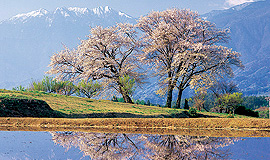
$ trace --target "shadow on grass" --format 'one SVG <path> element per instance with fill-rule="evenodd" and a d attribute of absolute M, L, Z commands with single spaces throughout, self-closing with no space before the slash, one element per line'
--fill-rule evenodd
<path fill-rule="evenodd" d="M 37 117 L 56 118 L 67 117 L 67 115 L 58 111 L 53 110 L 45 101 L 33 99 L 29 99 L 11 98 L 1 98 L 0 96 L 0 117 Z"/>

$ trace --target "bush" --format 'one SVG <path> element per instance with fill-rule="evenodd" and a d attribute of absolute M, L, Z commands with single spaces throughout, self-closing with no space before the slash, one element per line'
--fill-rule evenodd
<path fill-rule="evenodd" d="M 116 96 L 113 96 L 112 101 L 114 102 L 118 102 L 118 100 Z"/>
<path fill-rule="evenodd" d="M 262 118 L 269 118 L 269 111 L 267 110 L 263 111 L 259 111 L 259 117 Z"/>
<path fill-rule="evenodd" d="M 28 90 L 24 87 L 23 87 L 20 85 L 21 86 L 12 88 L 12 90 L 19 91 L 24 91 Z"/>
<path fill-rule="evenodd" d="M 236 114 L 243 115 L 255 117 L 259 117 L 259 113 L 250 109 L 249 109 L 244 106 L 238 106 L 237 108 L 236 106 L 235 113 Z"/>
<path fill-rule="evenodd" d="M 119 103 L 120 102 L 125 103 L 124 99 L 122 97 L 117 99 Z"/>
<path fill-rule="evenodd" d="M 234 118 L 234 115 L 232 114 L 230 114 L 226 117 L 229 118 Z"/>
<path fill-rule="evenodd" d="M 198 117 L 198 116 L 197 112 L 195 108 L 190 108 L 188 112 L 191 117 Z"/>

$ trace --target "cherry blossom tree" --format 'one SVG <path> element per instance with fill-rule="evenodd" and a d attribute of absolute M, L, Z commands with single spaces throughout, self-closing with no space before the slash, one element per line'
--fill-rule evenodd
<path fill-rule="evenodd" d="M 55 74 L 57 79 L 67 79 L 73 81 L 78 81 L 82 79 L 87 81 L 89 79 L 102 81 L 102 85 L 109 89 L 113 89 L 122 95 L 125 102 L 132 103 L 129 92 L 124 90 L 127 88 L 124 83 L 121 83 L 121 77 L 128 76 L 138 84 L 142 83 L 143 74 L 140 70 L 136 54 L 140 44 L 136 39 L 136 32 L 132 24 L 116 24 L 118 25 L 106 28 L 98 26 L 90 30 L 91 34 L 89 35 L 87 40 L 82 40 L 80 45 L 75 49 L 71 50 L 65 47 L 65 49 L 52 56 L 50 65 L 51 69 L 47 73 Z"/>
<path fill-rule="evenodd" d="M 197 13 L 188 10 L 170 9 L 160 12 L 154 11 L 139 19 L 137 26 L 143 33 L 143 38 L 144 44 L 143 53 L 140 58 L 144 62 L 150 65 L 158 77 L 160 77 L 162 86 L 158 92 L 160 94 L 167 94 L 166 106 L 171 108 L 172 94 L 173 90 L 177 88 L 178 90 L 177 106 L 179 109 L 183 90 L 190 86 L 191 87 L 201 87 L 210 85 L 217 77 L 221 77 L 225 75 L 233 76 L 232 68 L 232 64 L 240 68 L 242 64 L 239 58 L 240 54 L 220 45 L 218 45 L 228 41 L 228 30 L 217 29 L 214 24 L 201 18 Z"/>

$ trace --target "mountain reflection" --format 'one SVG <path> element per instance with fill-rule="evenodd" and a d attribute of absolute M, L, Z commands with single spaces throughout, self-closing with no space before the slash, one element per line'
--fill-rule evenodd
<path fill-rule="evenodd" d="M 113 133 L 98 133 L 76 132 L 50 132 L 52 136 L 54 143 L 58 144 L 66 148 L 67 150 L 73 147 L 79 148 L 84 154 L 84 156 L 88 156 L 92 159 L 160 159 L 222 159 L 227 159 L 230 154 L 228 150 L 221 149 L 224 147 L 230 145 L 239 140 L 239 138 L 216 137 L 196 136 L 170 135 L 153 135 L 135 134 Z"/>

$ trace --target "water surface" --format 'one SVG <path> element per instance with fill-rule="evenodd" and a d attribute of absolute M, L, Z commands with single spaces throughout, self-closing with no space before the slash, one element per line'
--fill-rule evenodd
<path fill-rule="evenodd" d="M 270 151 L 269 147 L 270 143 L 270 137 L 249 138 L 221 137 L 193 136 L 181 135 L 163 135 L 112 133 L 71 132 L 42 132 L 20 131 L 0 131 L 0 160 L 19 159 L 75 159 L 73 160 L 82 159 L 270 159 Z"/>

